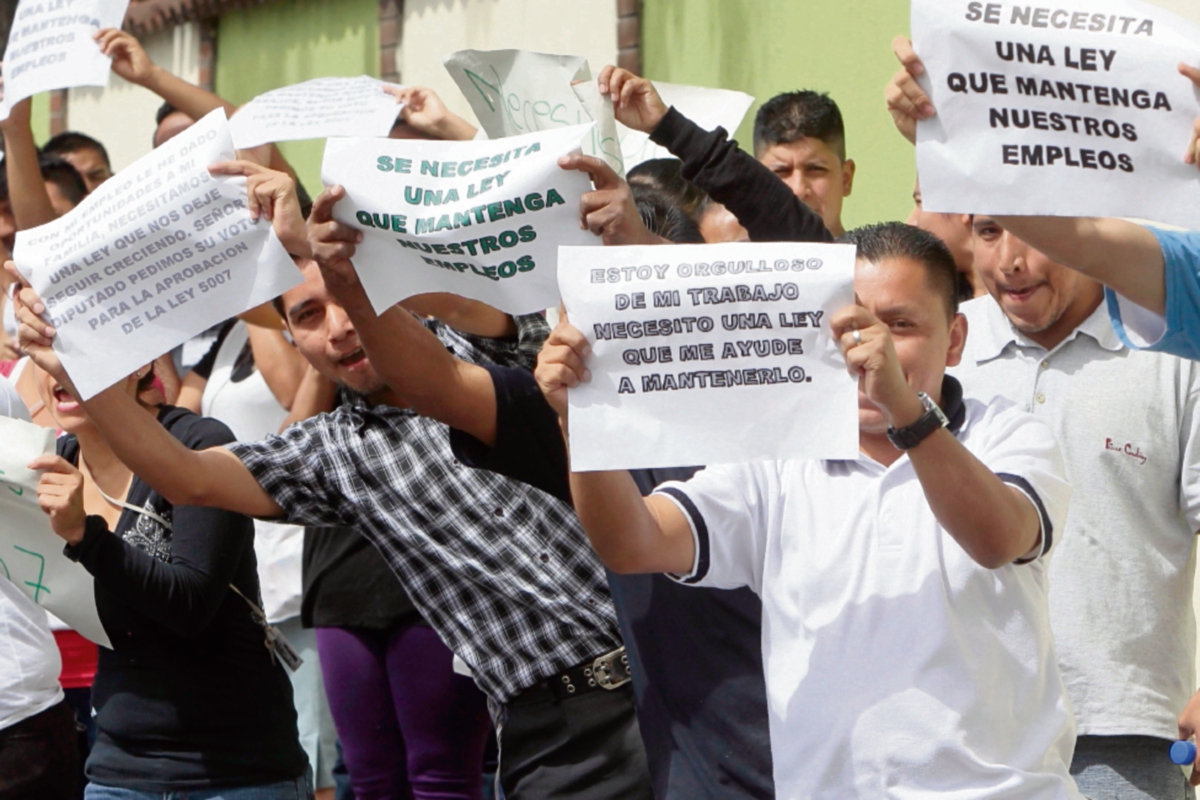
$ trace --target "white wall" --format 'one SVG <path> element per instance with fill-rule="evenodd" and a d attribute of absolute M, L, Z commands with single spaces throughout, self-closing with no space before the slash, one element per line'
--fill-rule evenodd
<path fill-rule="evenodd" d="M 86 133 L 102 142 L 108 151 L 114 171 L 118 171 L 152 149 L 151 141 L 155 127 L 154 116 L 162 101 L 156 94 L 112 74 L 107 88 L 91 87 L 73 88 L 68 91 L 67 129 Z M 188 24 L 144 38 L 143 44 L 148 54 L 156 63 L 194 84 L 199 78 L 199 31 L 195 24 Z"/>
<path fill-rule="evenodd" d="M 469 106 L 441 63 L 445 55 L 463 49 L 522 49 L 556 54 L 581 55 L 588 59 L 594 75 L 617 58 L 617 0 L 467 0 L 407 0 L 404 4 L 402 41 L 397 58 L 401 81 L 408 85 L 424 85 L 434 89 L 453 111 L 474 122 Z"/>

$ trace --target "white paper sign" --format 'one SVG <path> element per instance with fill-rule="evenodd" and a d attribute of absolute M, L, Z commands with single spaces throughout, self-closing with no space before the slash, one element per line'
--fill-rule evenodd
<path fill-rule="evenodd" d="M 119 172 L 61 219 L 17 234 L 14 261 L 47 306 L 49 322 L 58 330 L 54 349 L 85 400 L 214 324 L 272 299 L 301 281 L 300 274 L 267 221 L 251 222 L 246 206 L 245 178 L 210 175 L 208 165 L 235 158 L 224 112 L 219 108 L 184 132 Z"/>
<path fill-rule="evenodd" d="M 95 602 L 94 581 L 87 569 L 63 556 L 64 541 L 52 531 L 48 519 L 37 503 L 38 474 L 24 468 L 37 456 L 55 453 L 54 431 L 17 420 L 0 417 L 0 492 L 0 577 L 9 580 L 28 597 L 93 642 L 111 648 L 111 644 L 100 622 Z"/>
<path fill-rule="evenodd" d="M 229 122 L 234 145 L 241 150 L 273 142 L 340 137 L 384 137 L 389 134 L 401 107 L 395 98 L 384 90 L 386 83 L 366 75 L 353 78 L 320 78 L 284 87 L 264 93 L 238 109 Z"/>
<path fill-rule="evenodd" d="M 3 60 L 4 96 L 0 104 L 0 119 L 7 118 L 10 108 L 21 100 L 49 90 L 82 86 L 106 86 L 111 68 L 111 59 L 102 53 L 92 37 L 100 29 L 121 27 L 129 0 L 20 0 L 15 14 Z"/>
<path fill-rule="evenodd" d="M 1182 61 L 1200 66 L 1200 28 L 1156 6 L 1132 0 L 1077 0 L 1044 7 L 1022 3 L 912 0 L 913 43 L 928 72 L 919 79 L 939 114 L 918 124 L 918 163 L 924 208 L 935 212 L 1080 216 L 1128 216 L 1192 227 L 1200 226 L 1200 187 L 1195 168 L 1181 162 L 1195 120 L 1200 114 L 1200 93 L 1175 68 Z"/>
<path fill-rule="evenodd" d="M 486 134 L 494 139 L 592 122 L 597 124 L 581 148 L 585 154 L 602 158 L 620 175 L 625 171 L 611 100 L 599 94 L 586 59 L 578 56 L 554 55 L 518 50 L 479 51 L 465 50 L 446 56 L 445 66 L 467 99 Z"/>
<path fill-rule="evenodd" d="M 732 136 L 737 131 L 755 98 L 743 92 L 658 82 L 653 84 L 666 105 L 673 106 L 684 116 L 706 130 L 714 130 L 721 126 Z M 648 134 L 630 129 L 618 123 L 617 128 L 626 171 L 648 160 L 674 157 L 670 152 L 650 141 Z"/>
<path fill-rule="evenodd" d="M 592 186 L 585 172 L 561 170 L 556 160 L 578 149 L 591 126 L 580 126 L 491 141 L 452 142 L 378 139 L 332 139 L 327 141 L 322 171 L 323 183 L 344 186 L 347 196 L 335 206 L 335 218 L 364 232 L 354 260 L 361 282 L 378 313 L 412 295 L 431 292 L 450 292 L 484 302 L 509 313 L 529 313 L 558 304 L 556 265 L 559 244 L 599 244 L 599 239 L 579 227 L 579 200 Z"/>
<path fill-rule="evenodd" d="M 569 319 L 592 343 L 591 380 L 568 393 L 572 469 L 578 471 L 705 465 L 794 458 L 854 458 L 858 451 L 857 388 L 827 327 L 832 314 L 853 303 L 854 246 L 795 243 L 736 244 L 560 249 L 559 282 Z"/>

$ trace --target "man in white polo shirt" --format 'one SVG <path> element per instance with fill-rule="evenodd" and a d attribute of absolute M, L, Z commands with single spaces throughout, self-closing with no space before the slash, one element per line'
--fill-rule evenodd
<path fill-rule="evenodd" d="M 1003 401 L 988 406 L 962 398 L 957 382 L 943 373 L 961 357 L 967 325 L 956 312 L 955 265 L 944 244 L 923 231 L 895 223 L 858 230 L 846 238 L 860 247 L 855 287 L 860 303 L 836 314 L 830 325 L 859 384 L 860 457 L 853 461 L 794 461 L 711 467 L 685 483 L 666 484 L 644 501 L 626 472 L 571 473 L 571 488 L 577 510 L 596 552 L 614 571 L 671 573 L 684 584 L 726 588 L 749 586 L 763 598 L 763 646 L 777 792 L 780 798 L 923 798 L 942 793 L 958 798 L 1080 798 L 1068 771 L 1075 731 L 1056 665 L 1046 606 L 1047 557 L 1061 530 L 1069 494 L 1056 444 L 1047 426 Z M 585 378 L 587 343 L 580 332 L 564 322 L 550 336 L 540 358 L 536 377 L 548 400 L 566 422 L 566 390 Z"/>
<path fill-rule="evenodd" d="M 963 305 L 971 332 L 961 365 L 954 371 L 968 396 L 986 401 L 995 396 L 1009 399 L 1049 424 L 1061 446 L 1074 494 L 1050 575 L 1050 611 L 1061 671 L 1076 718 L 1079 737 L 1071 770 L 1085 794 L 1097 800 L 1180 799 L 1193 796 L 1182 771 L 1167 759 L 1168 744 L 1178 735 L 1176 720 L 1195 688 L 1195 626 L 1192 609 L 1195 533 L 1200 526 L 1200 417 L 1197 413 L 1200 365 L 1168 355 L 1132 350 L 1123 344 L 1109 322 L 1102 284 L 1052 261 L 1005 230 L 991 217 L 978 215 L 972 220 L 976 268 L 991 295 Z"/>

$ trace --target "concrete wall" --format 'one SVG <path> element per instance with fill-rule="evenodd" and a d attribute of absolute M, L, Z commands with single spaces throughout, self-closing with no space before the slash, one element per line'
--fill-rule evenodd
<path fill-rule="evenodd" d="M 152 149 L 151 140 L 155 128 L 154 116 L 162 101 L 158 96 L 113 74 L 106 88 L 90 87 L 75 88 L 68 91 L 67 116 L 68 130 L 80 131 L 96 138 L 107 147 L 114 171 L 121 169 Z M 188 81 L 197 82 L 199 75 L 199 38 L 197 25 L 190 24 L 157 33 L 144 39 L 143 44 L 147 52 L 156 63 Z"/>
<path fill-rule="evenodd" d="M 401 81 L 408 85 L 422 85 L 432 87 L 455 112 L 474 122 L 470 108 L 442 64 L 444 55 L 463 49 L 523 49 L 556 54 L 581 55 L 588 59 L 594 75 L 617 58 L 617 0 L 575 0 L 568 4 L 561 0 L 405 0 L 402 37 L 397 59 Z"/>

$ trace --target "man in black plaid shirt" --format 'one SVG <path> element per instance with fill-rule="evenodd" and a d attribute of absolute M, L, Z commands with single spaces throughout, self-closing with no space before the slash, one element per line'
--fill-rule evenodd
<path fill-rule="evenodd" d="M 122 391 L 107 390 L 86 403 L 88 413 L 129 467 L 175 505 L 206 505 L 304 525 L 353 527 L 369 538 L 383 554 L 430 625 L 468 666 L 491 702 L 501 748 L 501 785 L 507 798 L 650 798 L 650 786 L 616 619 L 604 572 L 569 505 L 521 482 L 459 464 L 451 452 L 447 426 L 408 410 L 373 368 L 346 313 L 331 296 L 316 265 L 308 261 L 303 284 L 282 296 L 285 319 L 298 348 L 318 371 L 355 393 L 355 401 L 260 441 L 195 452 L 184 448 Z M 434 320 L 425 323 L 456 357 L 475 364 L 531 367 L 548 329 L 540 315 L 512 319 L 479 303 L 427 295 L 420 311 L 436 314 L 480 335 L 461 334 Z"/>

